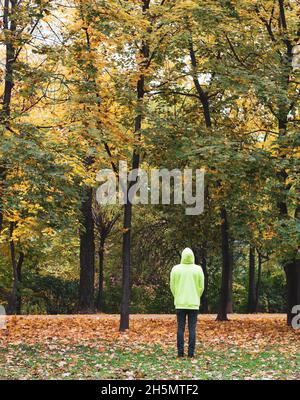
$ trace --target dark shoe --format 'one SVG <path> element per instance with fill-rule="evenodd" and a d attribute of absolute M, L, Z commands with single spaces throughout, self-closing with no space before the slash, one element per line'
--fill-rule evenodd
<path fill-rule="evenodd" d="M 178 356 L 176 357 L 180 358 L 184 357 L 184 354 L 182 353 L 178 353 Z"/>

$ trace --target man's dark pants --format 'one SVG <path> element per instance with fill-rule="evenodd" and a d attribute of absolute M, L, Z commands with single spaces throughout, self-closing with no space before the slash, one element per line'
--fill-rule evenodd
<path fill-rule="evenodd" d="M 186 317 L 188 317 L 188 328 L 189 332 L 188 351 L 188 356 L 192 357 L 194 354 L 196 339 L 196 326 L 197 320 L 198 310 L 184 309 L 176 309 L 177 321 L 177 342 L 178 356 L 184 356 L 184 334 L 186 321 Z"/>

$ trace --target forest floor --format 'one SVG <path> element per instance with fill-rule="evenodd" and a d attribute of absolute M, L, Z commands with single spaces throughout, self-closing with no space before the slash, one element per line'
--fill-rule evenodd
<path fill-rule="evenodd" d="M 280 314 L 230 315 L 228 322 L 215 322 L 215 315 L 198 315 L 196 357 L 192 359 L 176 359 L 176 320 L 174 315 L 131 315 L 130 330 L 125 333 L 118 332 L 119 315 L 96 314 L 98 315 L 39 316 L 7 316 L 5 329 L 0 329 L 0 379 L 224 379 L 300 379 L 300 331 L 286 327 L 286 317 Z"/>

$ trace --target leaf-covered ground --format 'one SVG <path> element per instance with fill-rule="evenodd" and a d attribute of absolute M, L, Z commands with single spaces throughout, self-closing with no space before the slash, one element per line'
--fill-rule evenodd
<path fill-rule="evenodd" d="M 287 327 L 285 323 L 285 315 L 258 315 L 252 316 L 232 315 L 229 322 L 215 322 L 215 316 L 199 316 L 197 330 L 197 356 L 193 359 L 176 359 L 176 321 L 174 315 L 136 315 L 132 316 L 130 332 L 118 333 L 118 316 L 109 315 L 83 316 L 37 316 L 9 317 L 6 328 L 0 331 L 0 379 L 185 379 L 300 379 L 300 332 Z"/>

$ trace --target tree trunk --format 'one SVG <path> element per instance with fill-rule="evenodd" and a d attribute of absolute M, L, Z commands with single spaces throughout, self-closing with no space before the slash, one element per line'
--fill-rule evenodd
<path fill-rule="evenodd" d="M 21 314 L 21 295 L 20 291 L 21 275 L 21 270 L 24 258 L 24 253 L 20 250 L 18 262 L 16 256 L 16 250 L 14 240 L 12 239 L 13 235 L 13 232 L 15 228 L 15 223 L 11 221 L 9 230 L 10 240 L 10 253 L 13 272 L 13 284 L 11 292 L 8 300 L 7 313 L 9 315 L 17 313 L 17 314 Z"/>
<path fill-rule="evenodd" d="M 228 234 L 228 229 L 227 212 L 225 207 L 223 207 L 221 213 L 226 219 L 226 230 L 223 222 L 221 226 L 222 248 L 223 265 L 222 276 L 222 285 L 219 312 L 217 320 L 227 320 L 227 312 L 232 312 L 232 262 L 230 254 L 230 250 Z M 195 89 L 198 95 L 201 104 L 203 108 L 204 119 L 206 128 L 211 129 L 212 127 L 212 123 L 208 93 L 203 89 L 199 80 L 199 76 L 198 65 L 193 43 L 192 33 L 190 30 L 189 47 L 189 51 L 192 68 L 192 75 Z M 225 278 L 226 280 L 226 289 L 224 285 L 225 285 Z"/>
<path fill-rule="evenodd" d="M 130 303 L 131 281 L 131 233 L 132 211 L 132 205 L 128 196 L 128 194 L 131 188 L 137 181 L 138 177 L 137 177 L 129 183 L 127 193 L 127 204 L 124 205 L 123 234 L 122 257 L 123 266 L 122 275 L 122 295 L 120 315 L 120 323 L 119 330 L 122 332 L 129 328 L 129 307 Z M 134 132 L 136 140 L 135 142 L 132 159 L 132 170 L 138 170 L 140 163 L 140 156 L 139 145 L 143 114 L 142 116 L 143 101 L 145 90 L 145 77 L 142 72 L 137 83 L 137 87 L 138 113 L 135 119 L 135 125 Z M 141 51 L 141 55 L 144 60 L 142 63 L 146 69 L 149 65 L 149 47 L 147 42 L 143 41 Z M 149 8 L 150 4 L 150 0 L 143 0 L 142 10 L 144 14 Z"/>
<path fill-rule="evenodd" d="M 248 297 L 247 312 L 250 313 L 254 313 L 255 311 L 255 249 L 254 247 L 250 245 L 249 252 L 249 272 L 248 293 Z"/>
<path fill-rule="evenodd" d="M 4 160 L 1 160 L 3 164 L 3 165 L 0 166 L 0 234 L 1 234 L 3 227 L 3 199 L 4 189 L 6 177 L 6 167 L 4 166 L 5 162 Z"/>
<path fill-rule="evenodd" d="M 16 51 L 14 45 L 14 36 L 16 29 L 16 25 L 15 18 L 10 18 L 11 14 L 15 13 L 17 2 L 17 0 L 4 0 L 3 19 L 3 24 L 5 40 L 5 64 L 4 87 L 2 102 L 2 109 L 0 115 L 0 123 L 3 124 L 7 127 L 9 126 L 10 111 L 12 92 L 14 84 L 13 75 L 14 71 L 15 55 Z M 0 234 L 3 227 L 3 194 L 6 176 L 6 161 L 1 159 L 0 174 Z M 6 33 L 10 31 L 9 35 Z"/>
<path fill-rule="evenodd" d="M 262 269 L 262 258 L 260 253 L 258 251 L 258 265 L 257 280 L 255 294 L 255 309 L 254 307 L 255 312 L 258 312 L 259 306 L 259 298 L 261 281 Z"/>
<path fill-rule="evenodd" d="M 300 259 L 295 259 L 291 263 L 290 261 L 283 263 L 284 270 L 285 270 L 287 286 L 287 324 L 290 325 L 293 317 L 292 310 L 293 306 L 300 304 Z M 288 2 L 284 2 L 284 0 L 278 0 L 279 6 L 279 15 L 282 28 L 282 40 L 286 46 L 286 56 L 281 58 L 282 62 L 282 78 L 283 85 L 280 89 L 285 91 L 288 96 L 289 91 L 290 77 L 293 70 L 292 64 L 293 52 L 293 45 L 287 34 L 288 30 L 285 8 L 288 7 Z M 287 135 L 288 121 L 288 117 L 289 113 L 292 108 L 292 100 L 288 104 L 284 99 L 282 102 L 282 95 L 278 101 L 278 117 L 279 139 Z M 291 187 L 291 183 L 288 183 L 289 178 L 287 170 L 283 168 L 279 172 L 278 176 L 281 184 L 282 184 L 282 191 L 285 193 L 283 199 L 279 203 L 279 209 L 281 214 L 284 218 L 288 218 L 288 202 L 286 195 Z M 298 218 L 297 211 L 299 207 L 299 202 L 295 214 L 295 218 Z M 300 248 L 294 248 L 296 255 Z M 285 159 L 287 155 L 283 154 L 281 158 Z M 298 31 L 298 36 L 300 36 L 300 31 Z"/>
<path fill-rule="evenodd" d="M 285 265 L 285 270 L 287 285 L 287 322 L 290 327 L 294 315 L 292 312 L 292 308 L 296 305 L 300 305 L 300 259 L 297 259 Z"/>
<path fill-rule="evenodd" d="M 137 181 L 137 177 L 129 183 L 127 193 L 127 204 L 124 205 L 123 235 L 122 258 L 123 265 L 122 276 L 122 296 L 120 318 L 120 331 L 124 331 L 129 328 L 129 309 L 131 286 L 131 280 L 130 276 L 131 272 L 131 234 L 132 212 L 132 205 L 128 195 L 131 188 Z M 139 167 L 140 159 L 139 150 L 134 148 L 132 163 L 132 170 L 137 170 Z M 144 77 L 142 76 L 138 82 L 138 93 L 141 97 L 137 98 L 142 99 L 144 94 Z M 141 128 L 142 116 L 138 115 L 135 121 L 135 133 L 139 133 Z"/>
<path fill-rule="evenodd" d="M 122 259 L 123 263 L 123 269 L 122 273 L 123 278 L 122 283 L 122 299 L 121 306 L 120 327 L 120 331 L 124 331 L 129 328 L 129 309 L 131 285 L 130 277 L 131 257 L 131 234 L 130 230 L 131 228 L 132 210 L 132 206 L 129 201 L 124 207 L 124 220 L 123 227 L 124 231 L 123 236 Z"/>
<path fill-rule="evenodd" d="M 192 66 L 192 74 L 194 85 L 198 95 L 203 108 L 203 112 L 205 121 L 205 124 L 207 128 L 211 128 L 212 127 L 212 123 L 210 111 L 209 100 L 208 94 L 204 91 L 200 83 L 198 76 L 199 76 L 198 71 L 198 65 L 194 48 L 192 36 L 191 36 L 189 40 L 189 48 L 190 58 Z"/>
<path fill-rule="evenodd" d="M 94 235 L 94 225 L 92 209 L 93 193 L 92 188 L 86 188 L 82 202 L 81 209 L 82 217 L 80 233 L 80 273 L 79 296 L 79 313 L 94 313 L 94 258 L 95 254 Z"/>
<path fill-rule="evenodd" d="M 207 296 L 208 290 L 208 279 L 207 264 L 206 243 L 205 243 L 200 247 L 202 248 L 196 247 L 192 247 L 195 257 L 195 262 L 197 265 L 201 265 L 204 275 L 204 290 L 201 299 L 201 304 L 199 310 L 202 313 L 208 313 L 208 300 Z"/>
<path fill-rule="evenodd" d="M 104 307 L 104 251 L 105 239 L 101 237 L 100 240 L 98 253 L 99 261 L 99 284 L 97 300 L 97 310 L 99 311 L 103 311 Z"/>
<path fill-rule="evenodd" d="M 231 271 L 232 271 L 230 251 L 229 248 L 228 220 L 226 208 L 222 207 L 220 215 L 221 219 L 221 232 L 222 254 L 222 259 L 223 263 L 222 268 L 222 273 L 221 292 L 220 297 L 219 308 L 217 318 L 218 321 L 228 321 L 227 315 L 227 311 L 229 295 L 230 279 Z"/>
<path fill-rule="evenodd" d="M 231 268 L 229 277 L 228 282 L 228 297 L 227 306 L 226 308 L 227 314 L 232 314 L 233 312 L 233 292 L 232 294 L 233 287 L 233 283 L 232 268 Z"/>
<path fill-rule="evenodd" d="M 22 284 L 22 267 L 24 259 L 24 253 L 20 251 L 19 258 L 17 265 L 18 286 L 17 294 L 16 309 L 16 313 L 20 315 L 22 314 L 22 298 L 20 290 L 21 289 L 20 287 Z"/>
<path fill-rule="evenodd" d="M 206 251 L 202 256 L 202 260 L 201 264 L 204 275 L 204 289 L 203 294 L 201 300 L 201 308 L 200 308 L 202 313 L 206 314 L 209 312 L 208 309 L 208 277 L 207 264 Z"/>
<path fill-rule="evenodd" d="M 13 284 L 11 292 L 8 300 L 7 313 L 8 315 L 15 314 L 16 312 L 17 300 L 18 280 L 17 267 L 14 242 L 12 238 L 15 225 L 14 226 L 14 222 L 10 222 L 9 231 L 9 236 L 10 240 L 9 244 L 10 248 L 10 253 L 13 272 Z"/>
<path fill-rule="evenodd" d="M 10 35 L 5 37 L 6 56 L 5 67 L 5 78 L 3 98 L 2 119 L 4 119 L 6 124 L 10 114 L 10 106 L 11 102 L 12 90 L 14 85 L 13 76 L 13 68 L 15 61 L 15 55 L 16 51 L 14 45 L 13 37 L 16 30 L 15 16 L 10 19 L 11 15 L 15 14 L 16 8 L 17 0 L 5 0 L 4 3 L 3 26 L 6 32 L 10 29 Z"/>
<path fill-rule="evenodd" d="M 228 286 L 228 293 L 227 310 L 227 314 L 229 314 L 233 313 L 233 246 L 232 246 L 229 241 L 230 264 L 231 266 L 229 273 Z"/>
<path fill-rule="evenodd" d="M 122 274 L 122 297 L 120 315 L 120 325 L 119 330 L 122 332 L 129 328 L 129 312 L 131 288 L 131 234 L 132 212 L 132 205 L 128 197 L 128 194 L 131 187 L 136 183 L 136 179 L 128 184 L 127 199 L 127 204 L 124 205 L 123 235 L 122 256 L 123 267 Z M 139 153 L 135 149 L 133 156 L 132 169 L 139 169 L 139 164 L 140 158 Z M 139 125 L 141 128 L 141 118 L 136 119 L 136 130 Z"/>
<path fill-rule="evenodd" d="M 14 272 L 13 283 L 12 291 L 11 292 L 8 299 L 7 312 L 8 315 L 12 315 L 17 313 L 17 297 L 18 283 L 17 279 L 15 275 L 15 271 L 12 272 Z"/>

